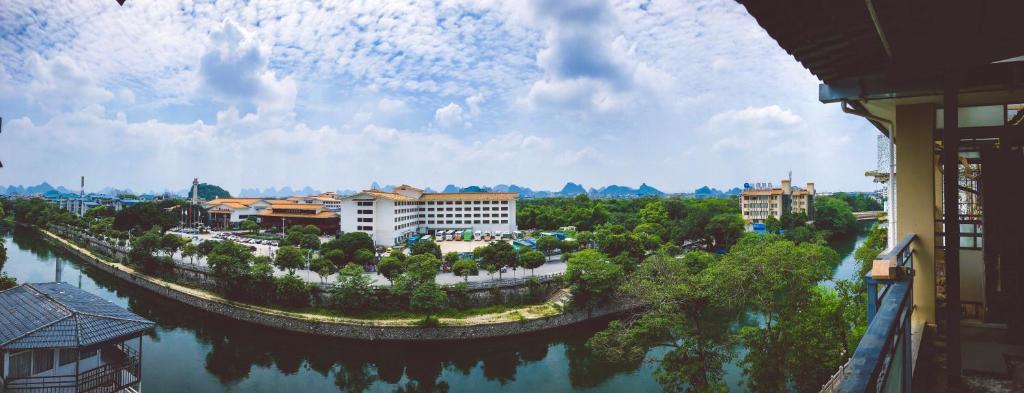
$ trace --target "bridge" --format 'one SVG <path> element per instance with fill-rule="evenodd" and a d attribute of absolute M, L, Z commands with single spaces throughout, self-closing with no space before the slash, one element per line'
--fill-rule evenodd
<path fill-rule="evenodd" d="M 885 213 L 884 211 L 865 211 L 863 212 L 855 212 L 853 213 L 857 220 L 874 220 Z"/>

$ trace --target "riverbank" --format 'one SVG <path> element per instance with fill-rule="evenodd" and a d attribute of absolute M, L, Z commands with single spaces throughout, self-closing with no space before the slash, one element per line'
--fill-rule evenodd
<path fill-rule="evenodd" d="M 232 301 L 211 292 L 185 286 L 143 274 L 125 265 L 110 261 L 47 230 L 33 228 L 53 244 L 66 250 L 90 265 L 121 280 L 183 304 L 240 321 L 290 331 L 323 336 L 363 340 L 408 341 L 438 341 L 491 338 L 520 335 L 567 326 L 593 319 L 610 316 L 628 310 L 631 306 L 619 304 L 606 307 L 581 310 L 564 310 L 563 306 L 568 299 L 568 293 L 563 290 L 541 305 L 521 307 L 498 313 L 477 315 L 464 318 L 439 318 L 439 326 L 431 327 L 417 326 L 419 319 L 362 319 L 280 310 Z"/>

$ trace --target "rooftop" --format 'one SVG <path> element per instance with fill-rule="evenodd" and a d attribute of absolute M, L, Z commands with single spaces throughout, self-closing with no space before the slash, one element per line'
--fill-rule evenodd
<path fill-rule="evenodd" d="M 72 348 L 89 346 L 137 335 L 152 328 L 155 324 L 106 300 L 63 282 L 25 284 L 0 292 L 0 349 L 9 350 L 47 348 Z"/>

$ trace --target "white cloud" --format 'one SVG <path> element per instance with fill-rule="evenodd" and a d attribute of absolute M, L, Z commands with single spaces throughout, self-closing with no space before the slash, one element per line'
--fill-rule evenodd
<path fill-rule="evenodd" d="M 531 109 L 551 108 L 603 112 L 626 108 L 671 86 L 674 77 L 636 58 L 636 46 L 630 46 L 627 39 L 619 33 L 619 20 L 613 7 L 605 0 L 570 2 L 537 0 L 529 2 L 526 8 L 529 19 L 544 31 L 545 45 L 536 55 L 537 64 L 544 72 L 543 77 L 533 83 L 524 99 L 527 107 Z"/>
<path fill-rule="evenodd" d="M 722 0 L 669 0 L 638 3 L 631 0 L 496 2 L 492 1 L 295 3 L 229 0 L 218 2 L 127 2 L 123 8 L 104 0 L 80 0 L 57 7 L 36 1 L 9 0 L 0 9 L 0 105 L 21 140 L 4 133 L 0 149 L 5 165 L 20 169 L 0 172 L 0 184 L 31 183 L 82 174 L 115 186 L 165 188 L 160 184 L 186 182 L 197 175 L 233 187 L 308 183 L 323 188 L 354 188 L 374 180 L 432 185 L 513 183 L 555 189 L 570 180 L 590 185 L 647 183 L 678 192 L 709 184 L 722 189 L 752 178 L 773 179 L 791 168 L 815 178 L 824 188 L 871 189 L 861 171 L 873 165 L 874 131 L 862 121 L 815 101 L 818 81 L 778 46 L 737 2 Z M 509 167 L 516 171 L 459 171 L 462 164 Z M 367 169 L 339 174 L 337 167 L 348 164 Z"/>
<path fill-rule="evenodd" d="M 294 107 L 297 90 L 295 79 L 289 77 L 279 78 L 268 68 L 269 58 L 269 48 L 262 45 L 256 37 L 229 18 L 211 32 L 205 53 L 201 56 L 199 72 L 201 91 L 210 93 L 215 97 L 230 103 L 248 102 L 256 105 L 261 114 L 272 116 L 290 116 Z"/>
<path fill-rule="evenodd" d="M 466 99 L 466 104 L 468 108 L 470 116 L 478 116 L 480 113 L 480 104 L 485 100 L 481 94 L 476 94 L 471 96 Z"/>
<path fill-rule="evenodd" d="M 387 113 L 391 113 L 403 111 L 407 109 L 405 101 L 398 99 L 386 98 L 381 98 L 378 102 L 377 108 L 380 112 Z"/>
<path fill-rule="evenodd" d="M 435 112 L 435 121 L 443 127 L 451 127 L 463 124 L 464 122 L 464 109 L 459 105 L 454 103 L 450 103 L 444 107 L 438 108 Z"/>
<path fill-rule="evenodd" d="M 108 90 L 100 86 L 72 60 L 66 56 L 60 55 L 52 59 L 45 59 L 35 53 L 31 53 L 29 57 L 31 81 L 26 92 L 29 101 L 34 103 L 51 112 L 56 112 L 80 109 L 90 105 L 105 103 L 115 96 Z"/>

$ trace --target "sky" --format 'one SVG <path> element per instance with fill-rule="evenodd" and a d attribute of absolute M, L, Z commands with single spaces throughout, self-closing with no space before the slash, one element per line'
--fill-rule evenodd
<path fill-rule="evenodd" d="M 49 183 L 76 189 L 79 176 L 86 176 L 88 191 L 108 186 L 137 190 L 181 190 L 197 178 L 236 193 L 242 188 L 311 187 L 322 190 L 365 189 L 373 182 L 430 187 L 511 184 L 558 191 L 568 180 L 589 187 L 648 184 L 667 192 L 687 192 L 704 185 L 726 189 L 748 182 L 779 182 L 791 169 L 795 185 L 813 180 L 820 191 L 867 191 L 875 188 L 863 172 L 875 166 L 875 130 L 865 121 L 817 101 L 818 80 L 775 43 L 742 6 L 732 1 L 533 0 L 525 1 L 457 0 L 394 2 L 191 1 L 87 0 L 52 2 L 5 0 L 0 10 L 0 162 L 0 185 Z"/>

